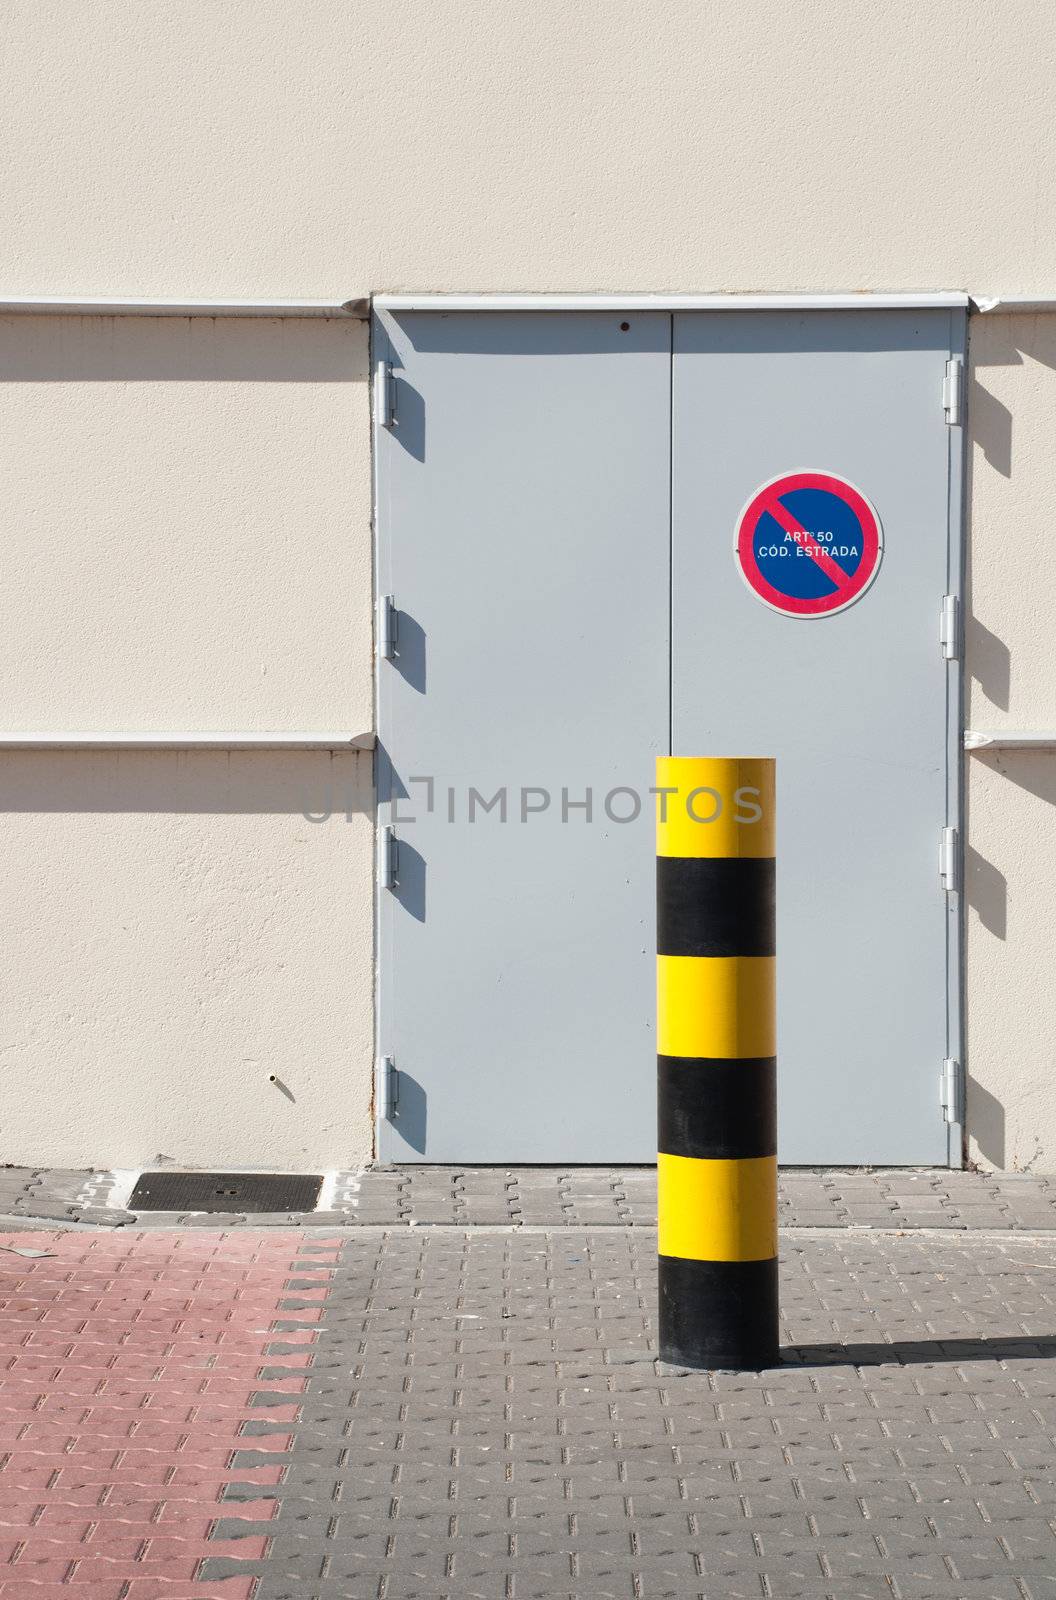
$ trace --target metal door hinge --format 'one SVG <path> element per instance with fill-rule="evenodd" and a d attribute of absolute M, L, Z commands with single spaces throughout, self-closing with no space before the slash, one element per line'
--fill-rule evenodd
<path fill-rule="evenodd" d="M 398 615 L 393 595 L 381 595 L 377 602 L 376 629 L 376 649 L 378 658 L 384 660 L 394 659 L 396 653 L 397 639 Z"/>
<path fill-rule="evenodd" d="M 947 1124 L 963 1124 L 964 1120 L 965 1077 L 963 1065 L 958 1059 L 946 1058 L 943 1063 L 941 1081 L 941 1104 L 944 1120 Z"/>
<path fill-rule="evenodd" d="M 396 422 L 396 382 L 392 364 L 380 358 L 375 365 L 374 394 L 375 414 L 379 428 L 392 429 Z"/>
<path fill-rule="evenodd" d="M 399 1092 L 399 1077 L 392 1056 L 379 1056 L 376 1061 L 375 1094 L 376 1115 L 378 1122 L 392 1120 L 398 1104 Z"/>
<path fill-rule="evenodd" d="M 964 380 L 964 362 L 961 356 L 952 356 L 946 362 L 943 390 L 943 402 L 946 422 L 951 426 L 958 426 L 962 423 Z"/>
<path fill-rule="evenodd" d="M 941 834 L 940 857 L 940 876 L 943 889 L 948 893 L 954 892 L 959 888 L 958 875 L 958 833 L 956 828 L 944 827 Z"/>
<path fill-rule="evenodd" d="M 940 625 L 940 641 L 943 660 L 957 660 L 960 654 L 959 621 L 959 604 L 957 596 L 949 594 L 943 596 Z"/>
<path fill-rule="evenodd" d="M 389 825 L 379 827 L 377 841 L 377 883 L 379 888 L 392 890 L 398 882 L 398 843 L 394 828 Z"/>

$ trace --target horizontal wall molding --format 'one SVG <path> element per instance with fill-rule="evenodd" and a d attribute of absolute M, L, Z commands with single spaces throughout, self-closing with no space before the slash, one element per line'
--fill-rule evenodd
<path fill-rule="evenodd" d="M 73 298 L 39 296 L 0 298 L 0 314 L 130 316 L 199 318 L 273 318 L 284 319 L 317 318 L 367 320 L 370 314 L 370 301 L 368 296 L 354 297 L 342 303 L 310 300 L 268 301 L 242 300 L 208 301 L 162 299 L 90 297 Z"/>
<path fill-rule="evenodd" d="M 964 734 L 964 748 L 969 751 L 979 751 L 995 749 L 1056 749 L 1056 731 L 1004 731 L 966 730 Z"/>
<path fill-rule="evenodd" d="M 974 295 L 962 291 L 823 293 L 594 294 L 524 293 L 463 294 L 426 292 L 353 296 L 342 302 L 315 300 L 204 300 L 121 297 L 0 296 L 0 315 L 132 316 L 194 318 L 242 318 L 368 320 L 373 307 L 387 312 L 497 310 L 667 310 L 848 310 L 918 308 L 966 309 L 976 314 L 1056 312 L 1056 296 Z"/>
<path fill-rule="evenodd" d="M 617 310 L 629 311 L 726 310 L 857 310 L 923 308 L 969 308 L 969 295 L 958 291 L 933 292 L 800 294 L 563 294 L 378 294 L 372 299 L 376 310 L 394 312 L 428 311 Z"/>
<path fill-rule="evenodd" d="M 317 732 L 178 732 L 0 732 L 0 750 L 296 750 L 371 750 L 375 744 L 375 733 Z"/>

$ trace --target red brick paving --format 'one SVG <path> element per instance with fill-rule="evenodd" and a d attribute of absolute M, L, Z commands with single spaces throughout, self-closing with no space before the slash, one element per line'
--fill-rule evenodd
<path fill-rule="evenodd" d="M 273 1333 L 271 1325 L 278 1315 L 315 1323 L 318 1310 L 279 1311 L 289 1278 L 317 1280 L 319 1288 L 288 1291 L 296 1300 L 323 1298 L 330 1272 L 293 1265 L 305 1235 L 299 1230 L 235 1231 L 0 1234 L 0 1284 L 0 1600 L 251 1600 L 254 1578 L 196 1582 L 202 1558 L 230 1554 L 251 1561 L 265 1556 L 267 1539 L 217 1541 L 209 1536 L 218 1515 L 266 1519 L 274 1502 L 217 1504 L 227 1480 L 279 1482 L 283 1465 L 230 1469 L 231 1453 L 239 1448 L 283 1452 L 285 1434 L 239 1436 L 245 1420 L 295 1421 L 299 1381 L 259 1379 L 270 1339 L 304 1344 L 304 1356 L 283 1355 L 283 1365 L 307 1364 L 315 1331 Z M 249 1397 L 258 1388 L 291 1393 L 291 1405 L 253 1411 Z M 312 1250 L 336 1255 L 340 1243 L 313 1236 Z M 48 1257 L 26 1258 L 10 1251 L 27 1247 L 48 1250 Z"/>

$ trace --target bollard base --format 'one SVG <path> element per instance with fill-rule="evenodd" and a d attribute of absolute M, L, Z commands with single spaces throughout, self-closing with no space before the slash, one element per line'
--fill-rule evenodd
<path fill-rule="evenodd" d="M 708 1262 L 665 1256 L 659 1256 L 659 1331 L 660 1361 L 676 1366 L 697 1369 L 757 1370 L 778 1365 L 778 1259 L 758 1261 Z"/>

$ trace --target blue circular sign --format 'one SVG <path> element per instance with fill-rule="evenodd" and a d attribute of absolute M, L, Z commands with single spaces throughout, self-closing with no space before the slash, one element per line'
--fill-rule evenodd
<path fill-rule="evenodd" d="M 860 490 L 835 474 L 812 469 L 778 475 L 751 496 L 738 521 L 735 539 L 735 556 L 743 578 L 753 593 L 769 607 L 794 617 L 817 617 L 841 611 L 861 597 L 877 574 L 884 544 L 878 514 Z"/>

